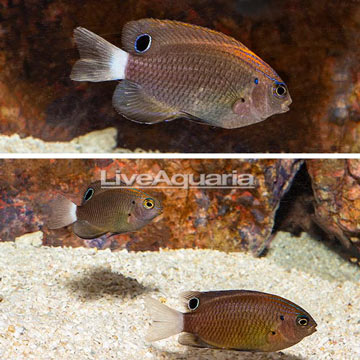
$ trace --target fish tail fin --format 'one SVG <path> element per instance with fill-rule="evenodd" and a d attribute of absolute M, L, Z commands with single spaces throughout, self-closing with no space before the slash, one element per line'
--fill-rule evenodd
<path fill-rule="evenodd" d="M 58 195 L 58 197 L 50 202 L 49 206 L 50 208 L 50 216 L 48 220 L 48 227 L 51 229 L 55 229 L 64 227 L 69 225 L 73 223 L 77 220 L 76 209 L 77 211 L 77 205 L 72 202 L 62 195 Z"/>
<path fill-rule="evenodd" d="M 160 340 L 179 333 L 183 331 L 183 314 L 178 311 L 173 309 L 150 297 L 145 299 L 146 306 L 152 317 L 153 321 L 147 333 L 146 340 L 150 342 Z"/>
<path fill-rule="evenodd" d="M 113 45 L 104 39 L 92 32 L 82 27 L 77 27 L 74 31 L 74 36 L 80 55 L 80 60 L 77 61 L 73 67 L 70 78 L 75 81 L 88 81 L 95 82 L 125 79 L 125 70 L 128 59 L 128 53 Z"/>

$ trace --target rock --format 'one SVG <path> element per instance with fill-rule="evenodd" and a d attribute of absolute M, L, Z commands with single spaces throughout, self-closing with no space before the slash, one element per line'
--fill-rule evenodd
<path fill-rule="evenodd" d="M 43 243 L 48 245 L 63 246 L 87 246 L 101 248 L 108 247 L 112 249 L 126 248 L 130 250 L 156 250 L 160 248 L 208 248 L 231 251 L 251 250 L 254 255 L 260 255 L 270 243 L 275 215 L 281 199 L 289 188 L 294 177 L 302 162 L 298 160 L 251 160 L 223 159 L 211 160 L 171 159 L 167 160 L 155 159 L 122 160 L 100 159 L 18 159 L 16 160 L 0 160 L 0 238 L 4 241 L 14 241 L 15 237 L 40 230 L 44 233 Z M 188 189 L 178 188 L 153 189 L 157 196 L 162 199 L 165 209 L 164 214 L 140 231 L 111 237 L 109 241 L 95 240 L 84 241 L 73 234 L 70 228 L 51 230 L 46 227 L 46 218 L 48 202 L 59 192 L 78 204 L 85 188 L 92 181 L 99 179 L 101 170 L 106 170 L 108 179 L 113 177 L 118 169 L 129 177 L 133 174 L 149 174 L 156 176 L 162 169 L 170 179 L 177 174 L 192 175 L 198 180 L 201 174 L 251 174 L 254 178 L 254 187 L 230 189 L 204 189 L 196 187 Z"/>
<path fill-rule="evenodd" d="M 29 246 L 40 247 L 42 244 L 43 236 L 43 232 L 41 231 L 37 231 L 37 232 L 25 234 L 19 237 L 15 238 L 15 242 L 16 246 Z"/>
<path fill-rule="evenodd" d="M 0 152 L 7 153 L 62 153 L 66 152 L 75 153 L 90 153 L 113 152 L 116 146 L 117 130 L 114 128 L 109 128 L 103 130 L 95 131 L 79 137 L 75 138 L 69 142 L 47 142 L 40 139 L 33 138 L 32 136 L 22 139 L 16 134 L 10 136 L 0 135 Z"/>
<path fill-rule="evenodd" d="M 320 159 L 318 160 L 309 160 L 306 162 L 308 170 L 312 180 L 312 185 L 315 198 L 315 221 L 326 233 L 338 239 L 348 252 L 352 252 L 360 259 L 360 186 L 359 182 L 360 168 L 360 159 Z"/>

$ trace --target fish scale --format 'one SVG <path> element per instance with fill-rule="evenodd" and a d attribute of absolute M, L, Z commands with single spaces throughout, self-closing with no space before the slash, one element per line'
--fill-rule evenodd
<path fill-rule="evenodd" d="M 98 195 L 96 202 L 89 202 L 78 209 L 78 219 L 81 220 L 85 219 L 92 224 L 102 227 L 107 227 L 112 230 L 121 221 L 125 220 L 131 208 L 131 199 L 126 193 L 118 191 L 116 192 L 109 190 L 108 192 Z"/>
<path fill-rule="evenodd" d="M 234 90 L 236 83 L 241 84 L 247 77 L 250 81 L 251 74 L 240 74 L 233 76 L 233 64 L 229 63 L 225 68 L 224 61 L 213 56 L 211 57 L 216 60 L 211 62 L 205 54 L 200 55 L 195 53 L 194 56 L 198 58 L 199 66 L 206 70 L 201 72 L 188 67 L 190 60 L 188 54 L 173 54 L 168 56 L 163 64 L 158 64 L 159 68 L 154 72 L 146 70 L 150 63 L 150 69 L 154 61 L 153 58 L 148 58 L 141 61 L 134 61 L 130 58 L 126 74 L 127 78 L 132 81 L 139 83 L 153 96 L 159 96 L 159 99 L 166 102 L 173 99 L 173 104 L 186 107 L 192 101 L 187 96 L 197 93 L 199 88 L 209 89 L 202 93 L 200 99 L 206 102 L 217 100 L 217 98 L 226 97 L 230 90 L 234 102 L 239 94 Z M 174 96 L 183 85 L 184 89 L 185 95 L 178 98 Z M 232 88 L 228 88 L 230 78 L 234 78 Z M 153 86 L 154 83 L 163 85 L 161 87 Z M 213 96 L 209 100 L 209 94 Z M 168 96 L 170 91 L 171 97 Z"/>
<path fill-rule="evenodd" d="M 218 339 L 217 346 L 219 343 L 226 344 L 230 347 L 236 346 L 242 338 L 245 342 L 249 342 L 251 338 L 255 335 L 257 331 L 262 330 L 261 324 L 253 319 L 252 316 L 245 316 L 251 314 L 246 303 L 242 304 L 241 309 L 237 303 L 226 303 L 221 307 L 223 311 L 219 311 L 211 316 L 210 314 L 209 328 L 210 328 L 209 337 L 204 336 L 204 340 L 210 343 L 214 343 L 215 342 L 208 339 Z M 242 321 L 237 321 L 238 316 L 242 316 Z M 219 326 L 210 326 L 211 323 L 217 323 Z M 229 332 L 227 330 L 230 325 L 233 331 Z M 207 328 L 203 328 L 204 331 L 208 330 Z"/>
<path fill-rule="evenodd" d="M 262 349 L 281 348 L 282 343 L 271 344 L 281 335 L 282 330 L 281 326 L 289 321 L 293 318 L 291 326 L 297 326 L 295 320 L 297 315 L 303 313 L 310 317 L 304 310 L 292 303 L 286 300 L 276 296 L 263 293 L 249 291 L 227 292 L 223 296 L 221 291 L 217 292 L 199 293 L 199 295 L 193 295 L 199 298 L 199 305 L 197 309 L 184 314 L 184 322 L 183 331 L 193 334 L 198 336 L 201 341 L 211 346 L 227 348 L 258 350 Z M 286 316 L 288 319 L 281 320 L 280 315 Z M 301 340 L 300 339 L 292 340 L 292 344 Z M 289 341 L 285 339 L 279 338 L 284 342 Z M 272 341 L 271 336 L 274 337 Z"/>
<path fill-rule="evenodd" d="M 99 81 L 122 80 L 115 90 L 113 97 L 113 105 L 118 112 L 127 118 L 137 122 L 151 124 L 183 117 L 210 125 L 225 128 L 236 128 L 260 122 L 273 115 L 288 111 L 292 101 L 285 84 L 273 69 L 265 62 L 237 40 L 216 31 L 175 21 L 148 19 L 142 19 L 125 24 L 122 36 L 122 41 L 125 51 L 114 46 L 95 34 L 83 28 L 76 28 L 75 39 L 80 51 L 81 58 L 74 66 L 71 77 L 75 81 Z"/>
<path fill-rule="evenodd" d="M 158 76 L 156 81 L 150 77 L 147 79 L 135 77 L 146 71 L 139 71 L 143 66 L 139 64 L 138 66 L 134 66 L 133 70 L 129 70 L 129 78 L 139 83 L 143 83 L 143 88 L 152 96 L 176 109 L 182 109 L 187 113 L 189 113 L 196 117 L 200 118 L 204 117 L 206 112 L 207 118 L 219 118 L 224 111 L 224 106 L 231 110 L 231 105 L 235 102 L 237 97 L 241 97 L 240 93 L 237 95 L 233 90 L 233 96 L 229 99 L 229 86 L 227 86 L 226 76 L 206 76 L 202 73 L 191 71 L 177 71 L 179 75 L 175 78 L 168 80 L 168 73 L 172 73 L 172 69 L 162 73 Z M 213 104 L 211 114 L 208 109 L 209 104 Z M 167 59 L 175 63 L 179 58 Z M 190 82 L 194 84 L 193 88 L 188 85 Z M 185 60 L 184 58 L 184 69 L 186 70 Z M 178 96 L 181 91 L 183 96 Z M 221 67 L 216 64 L 215 68 Z M 199 92 L 201 88 L 205 90 Z M 135 76 L 134 80 L 131 75 Z M 209 80 L 209 77 L 214 80 Z"/>

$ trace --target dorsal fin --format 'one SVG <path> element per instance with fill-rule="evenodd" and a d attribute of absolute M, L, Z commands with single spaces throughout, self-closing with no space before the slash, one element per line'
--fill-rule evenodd
<path fill-rule="evenodd" d="M 258 56 L 244 45 L 235 39 L 222 33 L 206 28 L 177 21 L 167 20 L 145 19 L 129 22 L 124 26 L 122 34 L 122 43 L 125 50 L 133 55 L 142 56 L 161 52 L 162 46 L 167 45 L 193 44 L 210 45 L 220 45 L 222 51 L 232 54 L 240 58 L 256 70 L 262 73 L 271 80 L 278 81 L 282 81 L 276 72 L 265 62 Z M 135 43 L 138 36 L 143 34 L 147 34 L 151 36 L 151 46 L 144 54 L 138 54 L 135 50 Z"/>
<path fill-rule="evenodd" d="M 180 295 L 180 297 L 182 301 L 183 305 L 188 312 L 189 310 L 188 303 L 191 298 L 195 297 L 199 298 L 200 297 L 202 293 L 198 291 L 185 291 L 187 292 L 182 292 Z"/>
<path fill-rule="evenodd" d="M 89 184 L 83 192 L 82 195 L 81 201 L 81 205 L 84 205 L 88 200 L 89 202 L 90 198 L 86 199 L 86 195 L 90 193 L 89 192 L 92 188 L 93 192 L 93 195 L 92 193 L 91 198 L 92 198 L 102 192 L 106 191 L 106 189 L 103 189 L 101 184 L 101 180 L 97 180 Z"/>
<path fill-rule="evenodd" d="M 149 34 L 152 38 L 152 42 L 150 50 L 147 53 L 157 48 L 158 44 L 178 44 L 203 43 L 207 42 L 211 43 L 226 44 L 232 45 L 241 48 L 247 49 L 244 45 L 237 41 L 235 39 L 224 34 L 207 28 L 172 20 L 159 20 L 148 18 L 129 22 L 124 27 L 122 33 L 122 45 L 125 50 L 133 54 L 136 54 L 135 47 L 135 41 L 138 36 L 142 34 Z"/>
<path fill-rule="evenodd" d="M 220 297 L 233 296 L 243 295 L 250 294 L 258 295 L 260 294 L 264 294 L 264 293 L 248 290 L 220 290 L 216 291 L 207 291 L 203 292 L 197 291 L 190 291 L 184 292 L 180 294 L 183 304 L 188 311 L 189 311 L 188 303 L 191 298 L 195 297 L 199 299 L 199 306 L 209 301 L 220 298 Z"/>
<path fill-rule="evenodd" d="M 85 196 L 89 190 L 89 189 L 93 189 L 94 192 L 92 196 L 91 197 L 97 196 L 102 193 L 109 190 L 109 187 L 104 187 L 101 182 L 101 180 L 98 180 L 91 183 L 86 187 L 82 193 L 82 196 L 81 205 L 84 205 L 88 200 L 85 199 Z M 111 182 L 115 181 L 115 178 L 111 178 L 113 179 L 107 179 L 108 182 L 113 181 Z M 126 186 L 126 184 L 122 181 L 120 181 L 121 186 Z"/>

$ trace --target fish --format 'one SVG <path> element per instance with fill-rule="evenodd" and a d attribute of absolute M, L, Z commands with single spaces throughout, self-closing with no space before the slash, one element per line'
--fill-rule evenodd
<path fill-rule="evenodd" d="M 240 42 L 224 34 L 202 27 L 177 21 L 152 19 L 148 18 L 129 22 L 124 25 L 122 32 L 122 50 L 94 33 L 82 27 L 77 27 L 74 31 L 74 37 L 81 57 L 74 65 L 70 76 L 72 80 L 96 82 L 119 80 L 111 101 L 116 111 L 126 118 L 139 123 L 151 124 L 182 118 L 216 127 L 231 129 L 245 126 L 260 122 L 275 114 L 287 112 L 292 101 L 287 86 L 275 71 L 259 57 Z"/>
<path fill-rule="evenodd" d="M 64 196 L 59 194 L 56 199 L 50 201 L 50 215 L 48 221 L 48 227 L 51 229 L 56 229 L 72 225 L 72 229 L 75 234 L 81 238 L 86 239 L 95 239 L 107 233 L 118 234 L 137 231 L 146 225 L 163 212 L 161 201 L 147 194 L 139 189 L 127 187 L 115 188 L 107 188 L 102 186 L 101 181 L 97 181 L 90 184 L 83 195 L 81 205 L 78 206 Z"/>
<path fill-rule="evenodd" d="M 250 290 L 225 290 L 203 292 L 193 291 L 185 292 L 181 296 L 187 311 L 183 313 L 173 309 L 150 297 L 145 299 L 145 303 L 154 321 L 149 329 L 146 340 L 152 342 L 181 333 L 178 340 L 180 344 L 198 347 L 246 351 L 272 352 L 290 347 L 316 331 L 316 322 L 305 310 L 290 301 L 276 295 Z"/>

